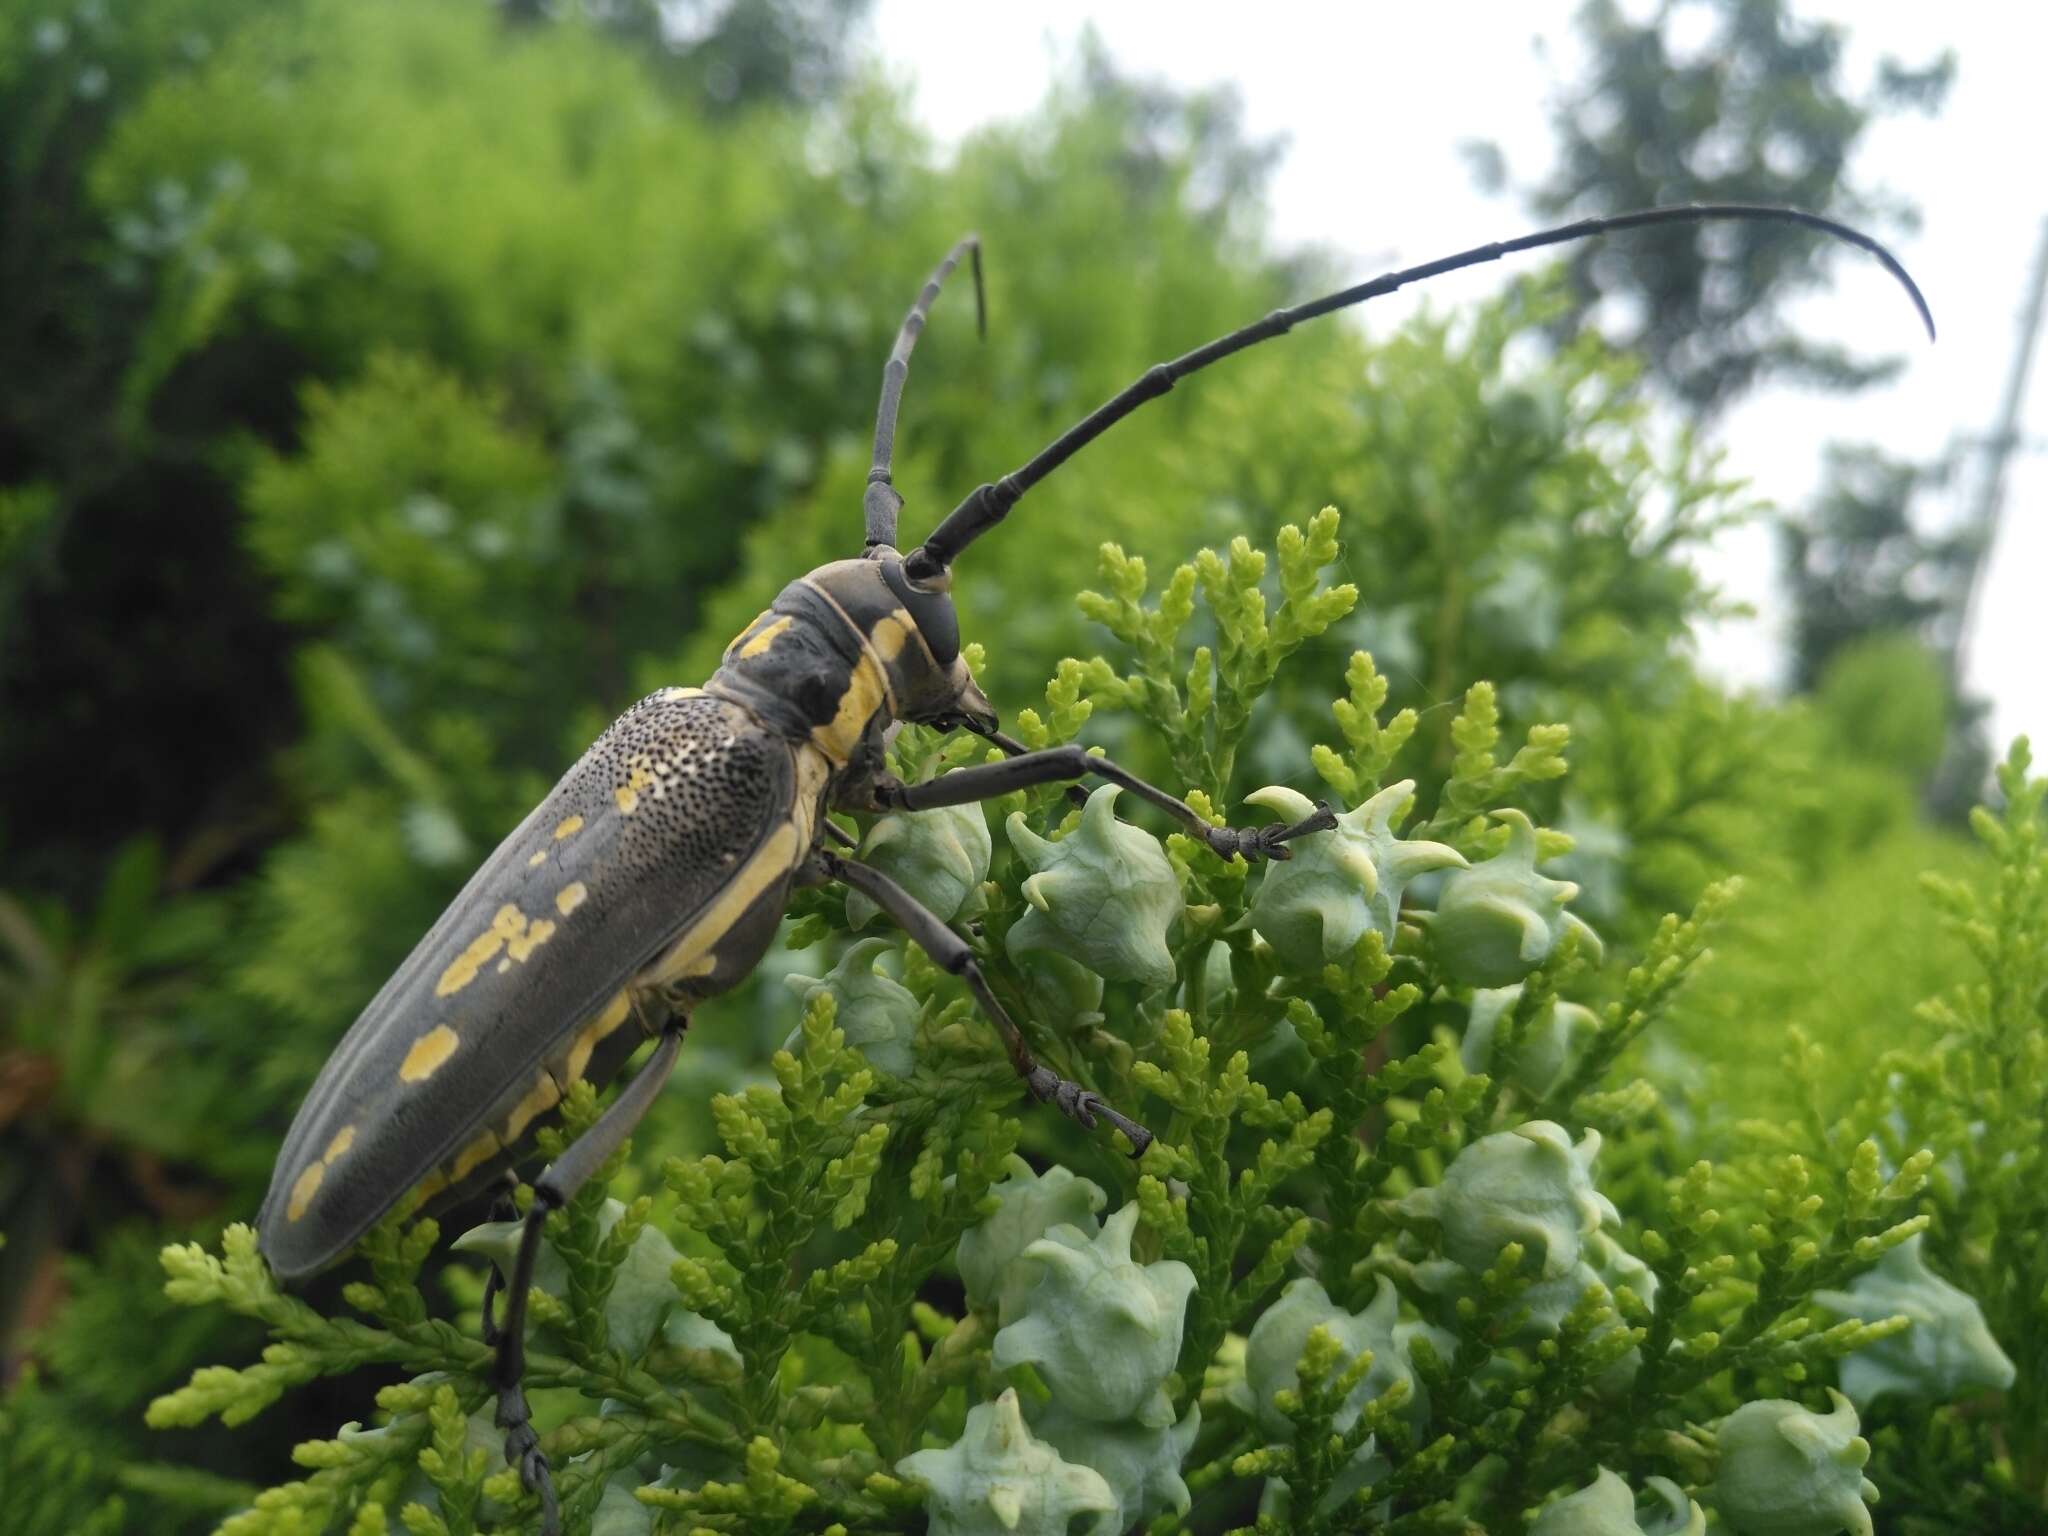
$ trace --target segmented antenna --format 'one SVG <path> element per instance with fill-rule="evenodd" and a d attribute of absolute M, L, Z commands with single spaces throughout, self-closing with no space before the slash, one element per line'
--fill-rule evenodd
<path fill-rule="evenodd" d="M 1586 219 L 1501 242 L 1495 242 L 1394 272 L 1295 307 L 1275 310 L 1257 322 L 1212 341 L 1172 361 L 1157 365 L 1065 432 L 1016 471 L 971 492 L 905 560 L 905 574 L 918 583 L 938 583 L 961 551 L 1004 518 L 1024 493 L 1139 406 L 1168 392 L 1181 379 L 1252 345 L 1284 334 L 1297 324 L 1393 292 L 1408 284 L 1524 251 L 1615 231 L 1657 224 L 1739 219 L 1796 222 L 1869 251 L 1905 288 L 1932 340 L 1936 332 L 1930 309 L 1914 280 L 1889 250 L 1872 237 L 1830 218 L 1792 208 L 1745 204 L 1687 204 Z"/>
<path fill-rule="evenodd" d="M 934 270 L 903 321 L 885 368 L 875 430 L 872 466 L 868 474 L 864 502 L 867 547 L 894 546 L 902 497 L 893 488 L 891 463 L 900 403 L 907 378 L 910 358 L 931 309 L 946 281 L 964 255 L 970 257 L 975 289 L 978 334 L 986 338 L 986 307 L 979 237 L 971 233 L 961 239 Z"/>

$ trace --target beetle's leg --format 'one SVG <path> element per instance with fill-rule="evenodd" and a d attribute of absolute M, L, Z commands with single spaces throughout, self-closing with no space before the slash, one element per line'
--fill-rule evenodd
<path fill-rule="evenodd" d="M 481 1330 L 485 1344 L 496 1346 L 502 1335 L 496 1319 L 496 1300 L 503 1288 L 503 1275 L 494 1263 L 486 1277 L 481 1309 Z M 515 1172 L 508 1168 L 501 1177 L 499 1194 L 493 1202 L 489 1219 L 493 1222 L 511 1222 L 521 1219 L 514 1198 L 519 1180 Z"/>
<path fill-rule="evenodd" d="M 826 873 L 874 900 L 941 968 L 965 981 L 983 1012 L 997 1028 L 1012 1064 L 1032 1094 L 1086 1128 L 1093 1129 L 1099 1116 L 1130 1139 L 1134 1156 L 1142 1154 L 1154 1135 L 1086 1088 L 1058 1076 L 1035 1059 L 1017 1027 L 999 1003 L 967 944 L 951 928 L 894 880 L 875 868 L 820 851 Z"/>
<path fill-rule="evenodd" d="M 1104 757 L 1092 755 L 1077 744 L 1032 751 L 998 732 L 980 732 L 997 745 L 1018 754 L 1000 762 L 960 768 L 923 783 L 908 785 L 886 782 L 876 786 L 876 799 L 889 809 L 920 810 L 982 801 L 1034 786 L 1093 775 L 1124 787 L 1175 818 L 1191 833 L 1223 858 L 1239 853 L 1249 860 L 1291 858 L 1287 841 L 1335 826 L 1335 812 L 1326 803 L 1300 822 L 1241 829 L 1213 824 L 1185 802 Z"/>
<path fill-rule="evenodd" d="M 525 1219 L 509 1285 L 505 1320 L 498 1337 L 492 1382 L 499 1396 L 495 1423 L 506 1432 L 506 1461 L 519 1469 L 524 1486 L 540 1495 L 544 1536 L 559 1536 L 559 1508 L 545 1456 L 532 1426 L 523 1387 L 526 1311 L 546 1216 L 561 1208 L 630 1135 L 666 1081 L 677 1059 L 687 1019 L 675 1018 L 668 1024 L 652 1057 L 588 1131 L 573 1143 L 534 1180 L 534 1197 Z"/>

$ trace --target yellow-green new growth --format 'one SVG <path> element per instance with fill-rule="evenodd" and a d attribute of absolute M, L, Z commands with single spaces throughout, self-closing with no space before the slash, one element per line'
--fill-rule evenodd
<path fill-rule="evenodd" d="M 1003 1287 L 1000 1328 L 991 1353 L 998 1370 L 1030 1363 L 1044 1380 L 1059 1405 L 1082 1418 L 1112 1422 L 1132 1419 L 1151 1428 L 1173 1423 L 1174 1413 L 1162 1386 L 1180 1354 L 1187 1302 L 1197 1283 L 1190 1267 L 1174 1259 L 1139 1265 L 1132 1257 L 1131 1244 L 1141 1209 L 1135 1200 L 1112 1215 L 1093 1239 L 1073 1226 L 1057 1226 L 1022 1251 Z"/>
<path fill-rule="evenodd" d="M 1682 1489 L 1665 1477 L 1650 1477 L 1645 1484 L 1647 1492 L 1665 1506 L 1646 1518 L 1638 1513 L 1636 1498 L 1623 1479 L 1602 1466 L 1593 1484 L 1548 1505 L 1529 1528 L 1529 1536 L 1705 1536 L 1705 1515 L 1697 1503 L 1686 1498 Z"/>
<path fill-rule="evenodd" d="M 1878 1488 L 1861 1474 L 1871 1447 L 1860 1435 L 1858 1413 L 1846 1397 L 1830 1388 L 1834 1411 L 1822 1416 L 1786 1399 L 1747 1403 L 1723 1420 L 1715 1436 L 1721 1463 L 1710 1496 L 1737 1536 L 1840 1536 L 1872 1536 L 1873 1524 L 1868 1504 L 1878 1501 Z"/>
<path fill-rule="evenodd" d="M 1503 987 L 1528 977 L 1550 954 L 1567 931 L 1577 931 L 1586 949 L 1597 961 L 1603 950 L 1595 932 L 1564 905 L 1579 893 L 1575 884 L 1546 877 L 1537 872 L 1538 841 L 1535 827 L 1524 813 L 1511 807 L 1494 813 L 1509 829 L 1509 842 L 1498 856 L 1449 875 L 1429 923 L 1435 953 L 1447 973 L 1455 980 L 1479 987 Z"/>
<path fill-rule="evenodd" d="M 1154 989 L 1171 985 L 1177 972 L 1165 936 L 1182 911 L 1180 884 L 1156 837 L 1116 819 L 1113 808 L 1120 787 L 1110 784 L 1091 792 L 1077 829 L 1056 843 L 1031 831 L 1021 813 L 1013 813 L 1005 823 L 1009 840 L 1032 873 L 1020 887 L 1031 907 L 1008 932 L 1006 945 L 1013 959 L 1041 949 L 1064 955 L 1109 981 L 1136 981 Z"/>
<path fill-rule="evenodd" d="M 925 1484 L 931 1536 L 1115 1536 L 1119 1507 L 1118 1498 L 1099 1472 L 1065 1461 L 1054 1448 L 1036 1439 L 1024 1422 L 1015 1388 L 1005 1390 L 995 1402 L 970 1409 L 964 1432 L 951 1448 L 922 1450 L 896 1463 L 897 1473 Z M 1085 1516 L 1089 1522 L 1076 1533 L 1073 1522 Z"/>
<path fill-rule="evenodd" d="M 1414 781 L 1402 779 L 1339 817 L 1335 828 L 1298 839 L 1292 845 L 1293 858 L 1267 865 L 1247 919 L 1290 970 L 1318 973 L 1323 965 L 1345 961 L 1368 930 L 1375 930 L 1391 951 L 1405 887 L 1415 876 L 1431 870 L 1466 866 L 1466 860 L 1454 849 L 1436 842 L 1401 840 L 1392 826 L 1413 795 Z M 1315 803 L 1287 786 L 1268 786 L 1247 797 L 1249 803 L 1269 808 L 1290 822 L 1313 814 Z"/>

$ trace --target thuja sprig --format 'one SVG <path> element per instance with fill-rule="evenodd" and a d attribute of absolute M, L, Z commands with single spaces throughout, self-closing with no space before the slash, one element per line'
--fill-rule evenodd
<path fill-rule="evenodd" d="M 793 1272 L 790 1258 L 821 1230 L 844 1231 L 864 1212 L 891 1128 L 887 1120 L 855 1125 L 876 1076 L 833 1024 L 835 1000 L 821 989 L 804 1011 L 800 1052 L 778 1051 L 771 1062 L 780 1090 L 761 1087 L 713 1097 L 712 1116 L 727 1154 L 670 1162 L 666 1178 L 679 1203 L 678 1219 L 712 1248 L 712 1255 L 678 1258 L 673 1276 L 686 1305 L 702 1311 L 729 1331 L 744 1361 L 743 1413 L 749 1429 L 769 1429 L 780 1419 L 776 1374 L 798 1327 L 832 1298 L 837 1282 L 807 1290 Z M 857 1271 L 846 1271 L 845 1283 L 857 1283 Z"/>
<path fill-rule="evenodd" d="M 1139 1061 L 1134 1080 L 1174 1107 L 1172 1122 L 1145 1155 L 1137 1198 L 1147 1226 L 1158 1234 L 1163 1253 L 1188 1265 L 1198 1281 L 1183 1331 L 1181 1401 L 1224 1337 L 1284 1275 L 1289 1258 L 1308 1236 L 1309 1225 L 1302 1213 L 1274 1208 L 1273 1197 L 1284 1180 L 1308 1167 L 1335 1123 L 1328 1109 L 1310 1112 L 1294 1094 L 1277 1101 L 1249 1073 L 1249 1057 L 1240 1049 L 1220 1064 L 1184 1009 L 1165 1014 L 1157 1061 Z M 1280 1133 L 1261 1141 L 1250 1165 L 1234 1166 L 1230 1154 L 1231 1132 L 1241 1123 Z M 1255 1249 L 1250 1269 L 1237 1275 L 1240 1255 L 1248 1244 Z M 1169 1190 L 1172 1179 L 1186 1187 L 1184 1196 Z"/>
<path fill-rule="evenodd" d="M 1918 1152 L 1888 1179 L 1882 1175 L 1877 1144 L 1867 1139 L 1856 1149 L 1841 1202 L 1832 1222 L 1824 1222 L 1826 1199 L 1810 1187 L 1814 1177 L 1805 1159 L 1795 1154 L 1779 1160 L 1772 1182 L 1761 1191 L 1759 1214 L 1748 1226 L 1749 1255 L 1721 1275 L 1719 1285 L 1687 1287 L 1696 1312 L 1714 1314 L 1712 1325 L 1678 1342 L 1677 1351 L 1687 1362 L 1667 1369 L 1664 1381 L 1676 1392 L 1724 1371 L 1754 1372 L 1832 1357 L 1860 1348 L 1889 1333 L 1885 1320 L 1859 1326 L 1880 1330 L 1867 1335 L 1841 1326 L 1820 1331 L 1805 1311 L 1816 1291 L 1839 1286 L 1927 1227 L 1927 1216 L 1906 1214 L 1925 1186 L 1932 1153 Z"/>
<path fill-rule="evenodd" d="M 1525 786 L 1561 778 L 1566 772 L 1564 753 L 1570 738 L 1569 725 L 1540 724 L 1530 727 L 1524 744 L 1503 764 L 1496 751 L 1500 741 L 1499 716 L 1494 685 L 1483 681 L 1471 685 L 1449 731 L 1455 755 L 1434 818 L 1412 831 L 1411 836 L 1448 842 L 1469 854 L 1494 853 L 1507 839 L 1506 829 L 1485 830 L 1481 819 L 1486 810 L 1512 802 Z M 1570 840 L 1564 834 L 1545 829 L 1538 833 L 1538 860 L 1556 857 L 1570 850 Z"/>
<path fill-rule="evenodd" d="M 1378 672 L 1372 656 L 1363 650 L 1353 653 L 1346 668 L 1347 697 L 1332 702 L 1332 712 L 1344 740 L 1344 750 L 1320 742 L 1311 748 L 1311 761 L 1318 775 L 1348 804 L 1358 805 L 1379 788 L 1392 762 L 1413 735 L 1420 720 L 1415 710 L 1405 707 L 1383 724 L 1378 717 L 1389 693 L 1389 681 Z"/>
<path fill-rule="evenodd" d="M 1664 1015 L 1676 993 L 1709 954 L 1708 940 L 1739 894 L 1740 881 L 1731 878 L 1706 887 L 1686 919 L 1666 913 L 1641 958 L 1624 976 L 1622 995 L 1600 1011 L 1599 1027 L 1566 1074 L 1533 1111 L 1537 1117 L 1566 1116 L 1582 1095 L 1598 1085 L 1621 1053 Z"/>
<path fill-rule="evenodd" d="M 1134 666 L 1123 675 L 1098 658 L 1085 674 L 1095 694 L 1135 711 L 1165 738 L 1182 784 L 1200 787 L 1215 801 L 1223 800 L 1254 703 L 1270 686 L 1284 660 L 1351 610 L 1358 597 L 1353 585 L 1321 586 L 1322 572 L 1337 559 L 1340 517 L 1335 508 L 1323 508 L 1305 530 L 1290 524 L 1281 529 L 1277 543 L 1280 603 L 1270 614 L 1264 586 L 1268 557 L 1241 537 L 1233 541 L 1226 558 L 1208 549 L 1173 572 L 1154 607 L 1145 608 L 1146 563 L 1107 543 L 1101 550 L 1101 574 L 1108 591 L 1082 593 L 1081 610 L 1130 647 Z M 1197 586 L 1216 626 L 1216 648 L 1198 645 L 1182 678 L 1177 639 L 1193 615 Z"/>

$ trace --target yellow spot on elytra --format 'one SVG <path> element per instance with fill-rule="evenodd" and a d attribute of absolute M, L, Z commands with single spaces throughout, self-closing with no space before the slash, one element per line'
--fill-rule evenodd
<path fill-rule="evenodd" d="M 551 920 L 534 920 L 522 933 L 508 941 L 507 956 L 510 961 L 524 963 L 534 951 L 547 942 L 557 930 L 557 924 Z"/>
<path fill-rule="evenodd" d="M 865 649 L 850 676 L 832 721 L 812 728 L 811 737 L 837 764 L 849 762 L 868 724 L 875 714 L 884 696 L 886 682 L 882 668 Z"/>
<path fill-rule="evenodd" d="M 566 917 L 584 902 L 587 897 L 587 887 L 581 882 L 573 882 L 560 890 L 555 897 L 555 903 L 560 914 Z"/>
<path fill-rule="evenodd" d="M 465 1147 L 457 1156 L 451 1170 L 451 1180 L 458 1183 L 477 1167 L 501 1151 L 502 1146 L 494 1132 L 485 1131 Z"/>
<path fill-rule="evenodd" d="M 739 659 L 750 659 L 768 650 L 779 636 L 790 628 L 793 619 L 786 615 L 761 629 L 738 650 Z"/>
<path fill-rule="evenodd" d="M 575 835 L 585 825 L 582 815 L 571 815 L 560 822 L 554 829 L 553 838 L 558 841 L 567 839 Z"/>
<path fill-rule="evenodd" d="M 621 813 L 629 815 L 634 813 L 641 797 L 639 792 L 657 783 L 655 775 L 643 766 L 636 766 L 631 770 L 628 783 L 615 789 L 615 800 Z"/>
<path fill-rule="evenodd" d="M 631 1013 L 630 997 L 622 990 L 606 1005 L 605 1009 L 579 1033 L 566 1058 L 565 1069 L 567 1081 L 572 1083 L 582 1077 L 597 1044 L 618 1028 Z"/>
<path fill-rule="evenodd" d="M 442 1024 L 418 1038 L 408 1052 L 398 1072 L 403 1081 L 416 1082 L 426 1080 L 453 1055 L 459 1043 L 459 1038 L 449 1026 Z"/>
<path fill-rule="evenodd" d="M 516 905 L 506 904 L 495 914 L 491 926 L 478 936 L 442 974 L 437 984 L 436 995 L 442 997 L 454 994 L 473 982 L 482 967 L 510 940 L 523 931 L 526 921 Z"/>
<path fill-rule="evenodd" d="M 907 639 L 915 627 L 914 621 L 905 610 L 898 608 L 878 621 L 868 639 L 883 662 L 893 661 L 901 652 Z"/>
<path fill-rule="evenodd" d="M 324 1174 L 324 1164 L 316 1162 L 309 1165 L 294 1183 L 287 1208 L 287 1220 L 295 1222 L 304 1216 Z"/>
<path fill-rule="evenodd" d="M 447 1175 L 436 1170 L 421 1181 L 417 1187 L 416 1193 L 418 1204 L 423 1205 L 448 1187 Z"/>
<path fill-rule="evenodd" d="M 528 868 L 537 867 L 544 863 L 548 853 L 543 849 L 532 854 L 528 861 Z"/>
<path fill-rule="evenodd" d="M 505 904 L 495 914 L 491 926 L 475 939 L 441 975 L 435 995 L 445 997 L 460 991 L 473 982 L 483 966 L 503 949 L 505 956 L 495 969 L 499 973 L 509 970 L 511 963 L 524 963 L 533 952 L 553 936 L 557 925 L 551 920 L 529 920 L 515 904 Z"/>
<path fill-rule="evenodd" d="M 508 1145 L 517 1140 L 533 1120 L 559 1102 L 562 1092 L 551 1075 L 543 1072 L 534 1086 L 515 1106 L 508 1117 L 502 1140 Z"/>
<path fill-rule="evenodd" d="M 351 1147 L 357 1130 L 354 1125 L 348 1125 L 337 1132 L 330 1142 L 323 1156 L 323 1163 L 331 1164 Z"/>

